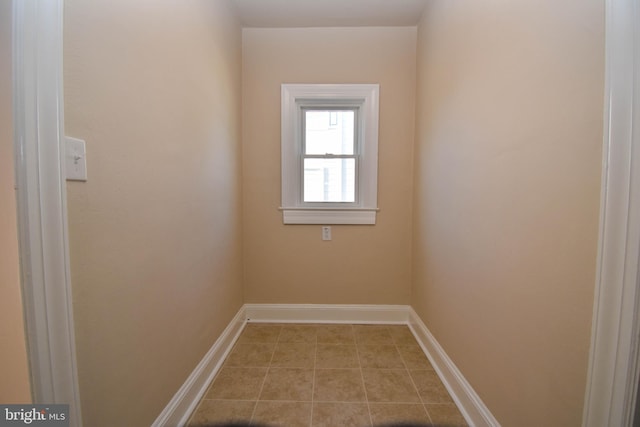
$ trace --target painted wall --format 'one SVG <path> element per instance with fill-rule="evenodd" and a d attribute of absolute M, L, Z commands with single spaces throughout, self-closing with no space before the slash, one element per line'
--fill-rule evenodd
<path fill-rule="evenodd" d="M 0 1 L 0 349 L 0 403 L 31 403 L 28 367 L 20 283 L 18 240 L 17 236 L 16 205 L 14 186 L 12 92 L 12 1 Z"/>
<path fill-rule="evenodd" d="M 68 0 L 65 5 L 65 94 L 66 134 L 86 140 L 89 181 L 68 183 L 72 285 L 83 418 L 86 426 L 151 425 L 242 305 L 240 122 L 241 30 L 228 1 L 188 1 Z"/>
<path fill-rule="evenodd" d="M 415 62 L 416 28 L 309 28 L 305 29 L 243 29 L 243 137 L 244 275 L 245 303 L 348 303 L 407 304 L 410 298 L 411 246 L 412 151 L 414 134 Z M 321 241 L 321 225 L 283 225 L 279 208 L 281 199 L 280 126 L 280 89 L 282 83 L 380 83 L 378 220 L 375 226 L 332 226 L 332 241 Z"/>
<path fill-rule="evenodd" d="M 604 5 L 602 0 L 491 2 L 430 0 L 419 27 L 418 54 L 417 137 L 415 163 L 413 286 L 412 305 L 460 370 L 503 426 L 577 426 L 581 423 L 590 337 L 598 227 L 602 138 L 604 43 Z"/>

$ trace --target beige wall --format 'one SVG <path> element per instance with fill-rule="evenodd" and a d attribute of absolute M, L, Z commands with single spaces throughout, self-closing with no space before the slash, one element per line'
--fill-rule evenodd
<path fill-rule="evenodd" d="M 12 403 L 27 403 L 31 401 L 27 359 L 20 284 L 14 179 L 13 150 L 12 96 L 12 53 L 11 34 L 12 26 L 11 19 L 12 1 L 4 0 L 0 2 L 0 350 L 0 402 L 7 404 Z"/>
<path fill-rule="evenodd" d="M 147 425 L 152 423 L 242 305 L 240 143 L 241 30 L 227 1 L 129 0 L 66 1 L 65 7 L 65 94 L 66 134 L 86 140 L 89 182 L 68 184 L 72 285 L 83 418 L 86 426 Z"/>
<path fill-rule="evenodd" d="M 503 426 L 579 426 L 581 422 L 590 336 L 598 227 L 603 103 L 603 0 L 493 2 L 430 0 L 419 28 L 418 53 L 417 137 L 415 163 L 413 305 L 430 330 Z"/>
<path fill-rule="evenodd" d="M 243 117 L 244 287 L 246 303 L 363 303 L 408 304 L 410 295 L 412 163 L 414 128 L 415 55 L 416 28 L 316 28 L 312 29 L 243 29 Z M 279 208 L 281 199 L 280 126 L 280 88 L 282 83 L 380 83 L 379 181 L 378 196 L 380 211 L 376 226 L 333 226 L 333 241 L 321 241 L 321 225 L 283 225 Z"/>

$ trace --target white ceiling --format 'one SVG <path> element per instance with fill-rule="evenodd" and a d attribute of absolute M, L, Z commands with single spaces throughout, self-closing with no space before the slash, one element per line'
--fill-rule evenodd
<path fill-rule="evenodd" d="M 417 25 L 425 5 L 425 0 L 233 0 L 236 5 L 242 25 L 246 27 L 327 27 L 360 26 L 413 26 Z"/>

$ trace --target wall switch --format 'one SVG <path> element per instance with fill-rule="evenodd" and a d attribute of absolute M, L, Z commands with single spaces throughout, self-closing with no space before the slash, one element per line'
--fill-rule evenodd
<path fill-rule="evenodd" d="M 85 142 L 86 141 L 66 136 L 65 140 L 66 149 L 65 156 L 66 180 L 83 181 L 87 181 L 86 156 L 86 147 Z"/>
<path fill-rule="evenodd" d="M 331 233 L 331 227 L 329 226 L 323 226 L 322 229 L 322 240 L 327 241 L 328 241 L 332 240 Z"/>

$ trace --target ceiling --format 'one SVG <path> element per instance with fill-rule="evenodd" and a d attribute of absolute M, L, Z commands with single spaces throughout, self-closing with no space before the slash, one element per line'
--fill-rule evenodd
<path fill-rule="evenodd" d="M 364 26 L 413 26 L 417 25 L 425 5 L 425 0 L 233 0 L 236 5 L 242 25 L 246 27 L 341 27 Z"/>

